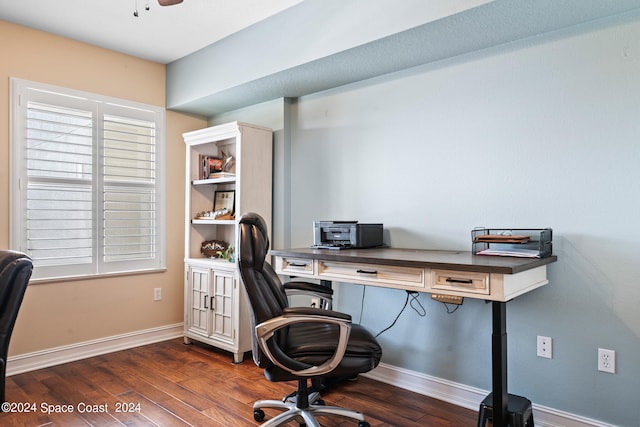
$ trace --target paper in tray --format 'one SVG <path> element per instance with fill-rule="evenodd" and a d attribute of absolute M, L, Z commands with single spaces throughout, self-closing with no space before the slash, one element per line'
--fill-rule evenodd
<path fill-rule="evenodd" d="M 487 249 L 477 252 L 477 255 L 507 256 L 518 257 L 532 258 L 536 258 L 540 256 L 540 251 L 531 249 Z"/>

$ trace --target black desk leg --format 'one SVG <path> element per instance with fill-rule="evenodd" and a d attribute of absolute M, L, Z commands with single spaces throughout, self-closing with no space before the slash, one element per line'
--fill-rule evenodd
<path fill-rule="evenodd" d="M 508 400 L 507 379 L 507 343 L 506 320 L 506 302 L 493 301 L 492 306 L 493 327 L 492 330 L 492 381 L 493 403 L 493 427 L 506 427 L 508 422 L 507 415 Z"/>

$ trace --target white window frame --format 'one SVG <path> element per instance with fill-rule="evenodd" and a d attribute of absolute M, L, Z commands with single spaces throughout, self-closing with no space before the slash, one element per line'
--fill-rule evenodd
<path fill-rule="evenodd" d="M 35 259 L 32 281 L 58 280 L 63 279 L 96 277 L 166 270 L 165 193 L 165 155 L 166 151 L 165 136 L 165 120 L 166 114 L 164 108 L 46 84 L 10 78 L 10 111 L 10 160 L 10 248 L 30 254 L 27 245 L 27 182 L 27 105 L 29 101 L 46 100 L 56 100 L 50 104 L 73 108 L 79 106 L 93 112 L 93 171 L 94 193 L 92 235 L 92 263 L 80 264 L 49 266 L 39 266 Z M 105 261 L 103 246 L 103 202 L 101 194 L 103 189 L 103 130 L 104 116 L 113 115 L 133 120 L 141 120 L 155 123 L 155 226 L 154 235 L 155 255 L 144 259 Z"/>

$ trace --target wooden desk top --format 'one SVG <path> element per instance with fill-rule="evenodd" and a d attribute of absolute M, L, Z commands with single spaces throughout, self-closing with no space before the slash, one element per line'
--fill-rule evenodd
<path fill-rule="evenodd" d="M 393 248 L 350 249 L 340 250 L 305 248 L 270 250 L 272 256 L 344 262 L 414 267 L 503 274 L 513 274 L 556 262 L 558 257 L 554 255 L 544 258 L 526 258 L 476 255 L 467 251 L 451 251 Z"/>

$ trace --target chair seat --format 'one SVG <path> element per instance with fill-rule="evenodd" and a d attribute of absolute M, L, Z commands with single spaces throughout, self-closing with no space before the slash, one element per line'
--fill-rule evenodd
<path fill-rule="evenodd" d="M 337 328 L 328 325 L 316 323 L 305 323 L 291 326 L 287 336 L 285 351 L 292 358 L 312 366 L 321 364 L 334 354 L 339 334 Z M 325 377 L 340 377 L 351 376 L 369 371 L 379 364 L 382 354 L 382 349 L 368 330 L 357 324 L 353 323 L 345 355 L 337 368 Z M 297 377 L 274 365 L 265 370 L 265 376 L 271 381 L 286 381 L 298 379 Z"/>

